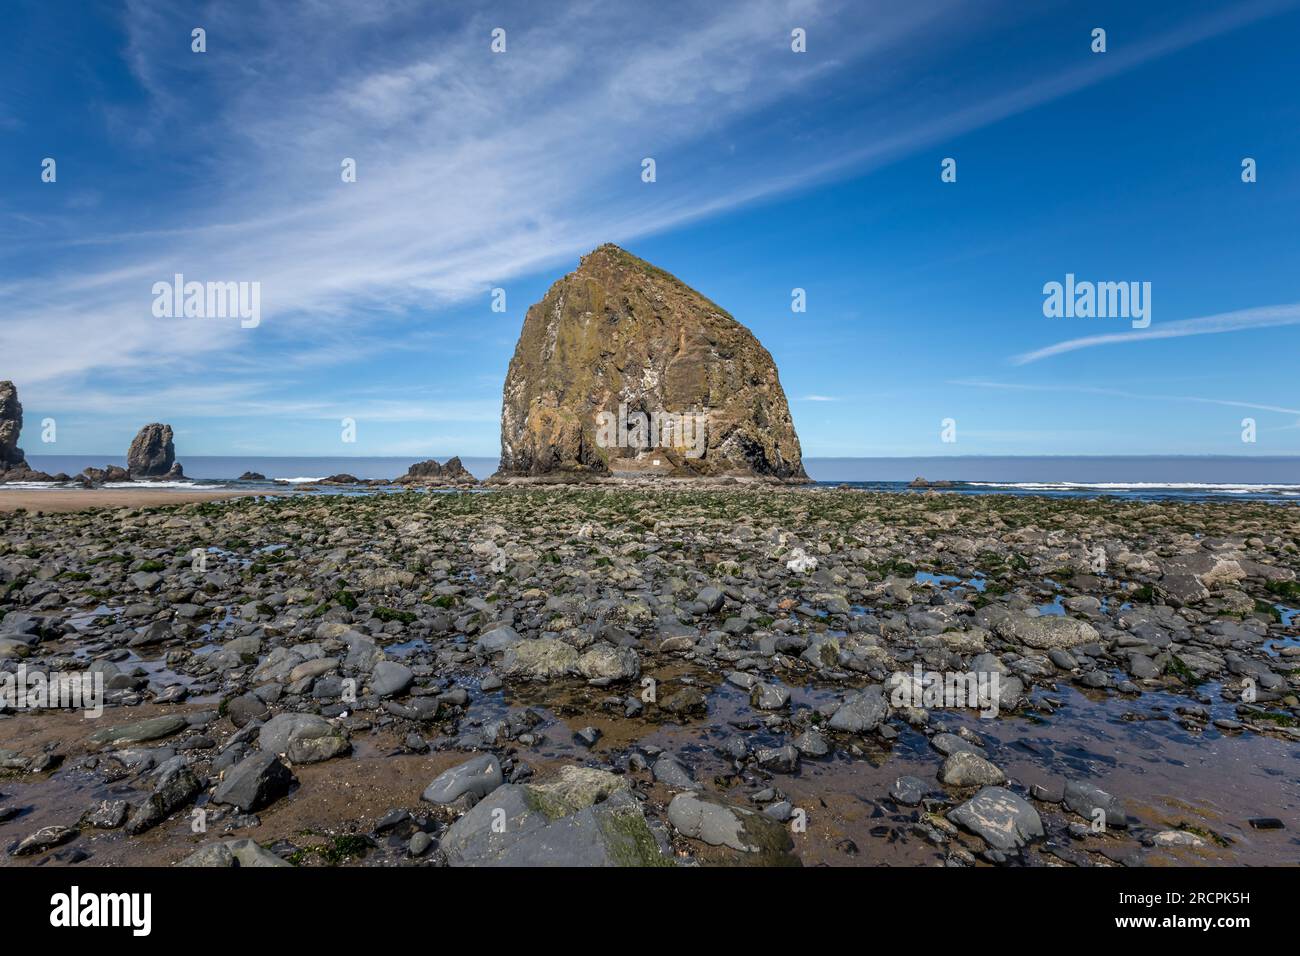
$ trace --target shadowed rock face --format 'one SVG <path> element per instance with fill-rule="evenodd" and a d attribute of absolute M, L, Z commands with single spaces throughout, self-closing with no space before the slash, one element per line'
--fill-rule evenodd
<path fill-rule="evenodd" d="M 172 429 L 168 424 L 152 423 L 143 427 L 132 442 L 127 454 L 127 470 L 133 478 L 181 477 L 181 467 L 176 464 Z"/>
<path fill-rule="evenodd" d="M 554 284 L 543 299 L 528 310 L 503 391 L 501 476 L 666 474 L 710 477 L 736 475 L 807 481 L 788 404 L 771 357 L 750 332 L 725 311 L 671 275 L 608 243 L 583 258 L 578 269 Z M 664 416 L 678 416 L 674 430 L 662 426 Z M 647 416 L 649 428 L 638 429 L 638 412 Z"/>
<path fill-rule="evenodd" d="M 17 391 L 12 381 L 0 381 L 0 471 L 17 466 L 22 467 L 26 466 L 24 454 L 17 444 L 23 423 L 22 406 L 18 399 Z"/>

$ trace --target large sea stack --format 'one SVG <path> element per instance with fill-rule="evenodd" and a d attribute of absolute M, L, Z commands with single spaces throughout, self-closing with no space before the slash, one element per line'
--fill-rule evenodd
<path fill-rule="evenodd" d="M 737 475 L 806 482 L 800 446 L 773 359 L 748 330 L 723 309 L 671 275 L 609 243 L 584 256 L 578 269 L 555 283 L 541 301 L 529 308 L 504 385 L 500 476 L 555 477 L 657 475 L 716 477 Z"/>

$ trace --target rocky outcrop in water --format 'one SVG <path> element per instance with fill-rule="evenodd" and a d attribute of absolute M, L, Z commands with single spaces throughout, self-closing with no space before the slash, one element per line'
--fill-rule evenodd
<path fill-rule="evenodd" d="M 478 480 L 464 467 L 457 455 L 441 465 L 433 459 L 412 464 L 404 475 L 395 479 L 395 483 L 413 485 L 465 485 L 478 484 Z"/>
<path fill-rule="evenodd" d="M 172 428 L 168 424 L 152 423 L 143 427 L 132 442 L 127 455 L 127 469 L 132 479 L 178 479 L 184 477 L 182 467 L 176 462 Z"/>
<path fill-rule="evenodd" d="M 718 306 L 671 275 L 609 243 L 584 256 L 578 269 L 555 283 L 541 301 L 529 308 L 506 379 L 503 398 L 500 476 L 750 476 L 806 482 L 800 446 L 772 357 L 746 328 Z"/>

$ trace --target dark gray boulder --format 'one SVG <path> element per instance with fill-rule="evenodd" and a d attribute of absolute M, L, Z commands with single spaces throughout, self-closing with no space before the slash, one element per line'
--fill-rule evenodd
<path fill-rule="evenodd" d="M 503 784 L 503 774 L 497 758 L 490 754 L 485 754 L 445 771 L 431 782 L 422 794 L 422 801 L 438 804 L 450 804 L 462 796 L 468 794 L 479 800 Z"/>
<path fill-rule="evenodd" d="M 884 720 L 888 713 L 888 704 L 879 685 L 872 685 L 846 700 L 833 714 L 827 725 L 833 730 L 851 733 L 865 733 L 874 729 Z"/>
<path fill-rule="evenodd" d="M 1078 781 L 1066 781 L 1063 793 L 1063 801 L 1068 808 L 1082 817 L 1092 820 L 1098 819 L 1097 811 L 1102 811 L 1101 822 L 1107 827 L 1128 828 L 1129 819 L 1120 801 L 1112 795 L 1089 783 Z"/>
<path fill-rule="evenodd" d="M 246 758 L 228 771 L 212 796 L 213 803 L 235 806 L 247 813 L 267 806 L 284 796 L 296 781 L 293 775 L 274 753 L 258 752 Z"/>

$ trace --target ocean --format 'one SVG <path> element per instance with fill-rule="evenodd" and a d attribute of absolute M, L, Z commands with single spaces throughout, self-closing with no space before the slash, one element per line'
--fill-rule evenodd
<path fill-rule="evenodd" d="M 915 477 L 955 483 L 950 491 L 966 494 L 1028 494 L 1055 497 L 1086 497 L 1107 496 L 1142 499 L 1203 499 L 1300 501 L 1300 457 L 1156 456 L 1003 456 L 805 458 L 805 469 L 818 484 L 850 486 L 902 492 Z M 364 480 L 391 479 L 404 473 L 420 457 L 324 457 L 185 456 L 181 460 L 189 481 L 174 485 L 194 489 L 262 486 L 304 485 L 343 472 Z M 88 466 L 125 465 L 124 457 L 96 455 L 29 455 L 30 467 L 52 474 L 77 474 Z M 463 457 L 464 466 L 478 478 L 486 478 L 497 469 L 496 457 Z M 240 482 L 238 477 L 248 471 L 264 474 L 267 482 Z M 358 493 L 356 488 L 313 489 L 319 493 Z"/>

